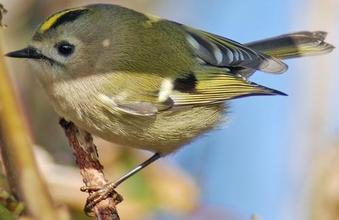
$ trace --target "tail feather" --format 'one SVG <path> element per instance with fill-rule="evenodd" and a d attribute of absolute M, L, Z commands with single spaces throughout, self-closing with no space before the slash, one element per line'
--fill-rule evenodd
<path fill-rule="evenodd" d="M 325 42 L 325 39 L 328 33 L 320 31 L 312 32 L 302 31 L 304 32 L 297 32 L 289 34 L 282 35 L 275 37 L 258 41 L 252 42 L 244 44 L 252 49 L 253 49 L 274 57 L 282 59 L 296 58 L 296 57 L 317 55 L 324 54 L 331 52 L 335 47 L 330 44 Z"/>

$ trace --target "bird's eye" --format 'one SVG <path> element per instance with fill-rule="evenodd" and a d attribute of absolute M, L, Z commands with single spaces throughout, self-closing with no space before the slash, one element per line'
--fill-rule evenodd
<path fill-rule="evenodd" d="M 55 47 L 60 55 L 65 56 L 63 57 L 71 56 L 69 55 L 73 54 L 75 47 L 74 45 L 69 43 L 70 42 L 63 41 L 58 43 L 55 46 Z"/>

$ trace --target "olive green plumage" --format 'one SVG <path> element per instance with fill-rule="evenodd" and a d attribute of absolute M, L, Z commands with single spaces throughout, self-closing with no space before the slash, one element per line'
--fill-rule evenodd
<path fill-rule="evenodd" d="M 127 146 L 146 149 L 163 154 L 172 152 L 201 134 L 215 127 L 224 120 L 225 101 L 241 97 L 255 95 L 284 95 L 281 92 L 252 83 L 247 78 L 257 70 L 273 73 L 283 73 L 288 67 L 280 59 L 307 55 L 327 53 L 334 47 L 324 42 L 326 34 L 322 32 L 298 32 L 244 45 L 228 39 L 167 20 L 147 15 L 115 5 L 96 4 L 67 10 L 52 15 L 38 28 L 28 48 L 7 54 L 11 57 L 29 57 L 37 70 L 37 74 L 53 105 L 60 116 L 72 121 L 80 127 L 104 139 Z"/>

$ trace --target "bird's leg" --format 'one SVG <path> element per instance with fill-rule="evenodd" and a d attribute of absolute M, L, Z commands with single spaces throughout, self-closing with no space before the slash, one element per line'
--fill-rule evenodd
<path fill-rule="evenodd" d="M 94 193 L 90 195 L 87 199 L 85 207 L 85 211 L 87 212 L 91 211 L 94 206 L 101 201 L 106 199 L 114 190 L 114 189 L 130 177 L 149 165 L 161 157 L 161 153 L 155 153 L 154 155 L 121 177 L 116 181 L 107 184 L 102 187 L 92 186 L 85 186 L 81 188 L 81 191 L 90 192 L 94 192 Z"/>

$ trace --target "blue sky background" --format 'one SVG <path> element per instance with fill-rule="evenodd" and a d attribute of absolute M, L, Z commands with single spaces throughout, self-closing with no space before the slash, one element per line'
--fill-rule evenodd
<path fill-rule="evenodd" d="M 269 97 L 253 97 L 235 100 L 231 102 L 230 123 L 187 146 L 171 158 L 177 161 L 187 170 L 195 176 L 202 190 L 202 200 L 205 205 L 235 211 L 248 220 L 251 214 L 255 213 L 267 220 L 273 220 L 286 219 L 286 202 L 293 206 L 293 202 L 289 196 L 295 192 L 298 198 L 298 184 L 294 185 L 293 181 L 289 175 L 289 159 L 291 139 L 298 128 L 290 128 L 297 123 L 291 123 L 293 107 L 300 96 L 296 81 L 302 79 L 296 71 L 308 71 L 301 66 L 297 67 L 299 60 L 286 61 L 290 68 L 287 73 L 280 75 L 272 75 L 258 72 L 250 80 L 282 91 L 290 95 L 286 97 L 273 96 Z M 304 30 L 302 21 L 295 21 L 299 12 L 304 9 L 307 2 L 303 1 L 283 0 L 257 0 L 253 1 L 223 0 L 193 0 L 177 1 L 163 1 L 154 13 L 186 24 L 242 42 L 246 42 L 289 32 Z"/>

